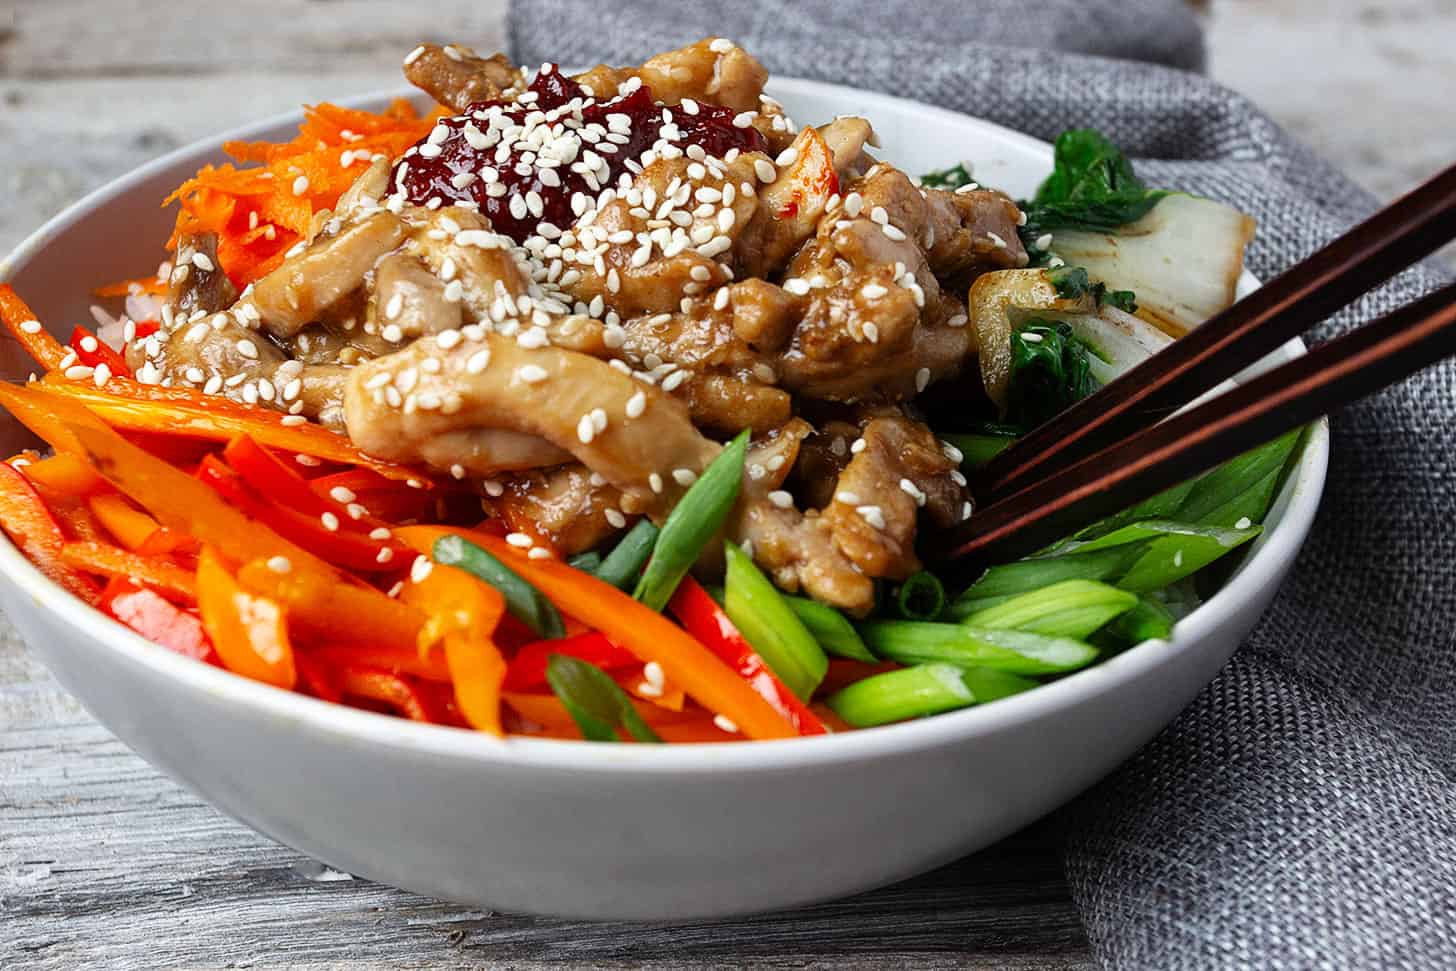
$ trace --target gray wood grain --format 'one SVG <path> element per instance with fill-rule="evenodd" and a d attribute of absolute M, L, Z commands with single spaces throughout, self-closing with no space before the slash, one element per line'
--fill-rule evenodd
<path fill-rule="evenodd" d="M 473 911 L 357 880 L 320 880 L 321 867 L 213 811 L 138 759 L 87 715 L 30 656 L 0 617 L 0 967 L 36 969 L 189 967 L 402 968 L 621 966 L 664 968 L 901 966 L 1066 969 L 1091 967 L 1085 940 L 1063 884 L 1054 833 L 1038 827 L 923 878 L 857 898 L 770 917 L 663 927 L 545 920 Z M 300 104 L 398 84 L 399 57 L 419 40 L 461 40 L 489 50 L 500 44 L 504 0 L 440 0 L 422 5 L 383 0 L 251 0 L 242 4 L 179 4 L 150 0 L 2 0 L 0 21 L 0 252 L 78 196 L 149 159 L 199 137 Z M 1264 102 L 1271 112 L 1384 196 L 1401 191 L 1456 153 L 1452 132 L 1427 125 L 1456 79 L 1456 65 L 1443 45 L 1455 16 L 1448 0 L 1404 0 L 1378 5 L 1348 0 L 1218 0 L 1210 22 L 1213 71 Z M 1289 85 L 1281 67 L 1302 47 L 1307 52 L 1340 47 L 1325 84 Z M 1414 83 L 1385 84 L 1398 71 Z"/>

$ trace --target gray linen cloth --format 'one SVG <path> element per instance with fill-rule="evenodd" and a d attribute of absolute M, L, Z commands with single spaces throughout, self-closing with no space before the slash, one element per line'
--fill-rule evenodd
<path fill-rule="evenodd" d="M 1448 363 L 1333 417 L 1332 464 L 1320 517 L 1288 583 L 1266 618 L 1213 684 L 1164 733 L 1110 778 L 1065 810 L 1068 877 L 1097 957 L 1109 968 L 1418 968 L 1456 965 L 1456 559 L 1456 364 Z M 1148 180 L 1231 202 L 1256 217 L 1261 230 L 1248 255 L 1251 270 L 1267 280 L 1370 211 L 1374 201 L 1237 95 L 1196 74 L 1092 53 L 1194 68 L 1201 64 L 1201 34 L 1185 4 L 1152 0 L 1001 0 L 962 5 L 824 0 L 696 5 L 664 0 L 528 0 L 510 13 L 511 53 L 524 63 L 625 63 L 711 34 L 735 39 L 775 71 L 875 89 L 967 112 L 1049 140 L 1065 127 L 1097 127 L 1134 155 Z M 1326 338 L 1422 294 L 1440 282 L 1440 270 L 1422 266 L 1310 332 Z"/>

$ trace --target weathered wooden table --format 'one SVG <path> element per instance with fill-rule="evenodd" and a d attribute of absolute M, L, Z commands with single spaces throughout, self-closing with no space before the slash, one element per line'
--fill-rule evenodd
<path fill-rule="evenodd" d="M 515 967 L 617 964 L 654 967 L 769 966 L 1089 967 L 1086 941 L 1063 883 L 1055 835 L 1043 825 L 923 878 L 858 898 L 771 917 L 662 927 L 545 920 L 469 910 L 335 874 L 218 814 L 135 757 L 65 694 L 0 618 L 0 967 L 36 969 L 258 966 L 436 968 L 505 964 Z M 485 50 L 500 42 L 503 0 L 459 0 L 411 5 L 378 0 L 255 0 L 218 9 L 148 0 L 3 0 L 0 14 L 0 253 L 85 190 L 196 137 L 310 101 L 395 85 L 400 53 L 422 39 L 464 39 Z M 1392 44 L 1434 51 L 1452 15 L 1444 0 L 1405 0 L 1366 11 L 1359 43 L 1343 31 L 1355 3 L 1305 4 L 1295 0 L 1216 3 L 1212 38 L 1214 70 L 1266 99 L 1289 98 L 1270 108 L 1387 195 L 1429 170 L 1432 139 L 1406 140 L 1401 121 L 1456 80 L 1450 62 L 1415 64 L 1426 83 L 1367 87 L 1363 99 L 1322 100 L 1318 92 L 1274 82 L 1256 38 L 1281 37 L 1284 47 L 1308 32 L 1321 43 L 1340 41 L 1346 78 L 1375 77 Z"/>

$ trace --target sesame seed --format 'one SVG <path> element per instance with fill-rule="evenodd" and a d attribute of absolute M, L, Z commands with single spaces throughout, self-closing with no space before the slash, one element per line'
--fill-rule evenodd
<path fill-rule="evenodd" d="M 789 492 L 782 490 L 775 490 L 768 494 L 769 501 L 776 507 L 782 509 L 787 509 L 793 506 L 793 497 Z"/>
<path fill-rule="evenodd" d="M 863 438 L 858 438 L 850 446 L 850 452 L 853 454 L 858 454 L 864 451 L 867 444 Z"/>
<path fill-rule="evenodd" d="M 482 373 L 489 364 L 490 356 L 490 352 L 488 348 L 483 348 L 470 356 L 467 360 L 466 365 L 466 369 L 469 374 L 476 375 Z"/>
<path fill-rule="evenodd" d="M 248 359 L 252 360 L 256 360 L 259 355 L 256 345 L 249 339 L 245 338 L 237 341 L 236 348 L 239 354 Z"/>
<path fill-rule="evenodd" d="M 777 176 L 777 171 L 772 163 L 765 159 L 757 159 L 754 163 L 754 168 L 755 174 L 759 180 L 764 183 L 769 183 L 775 180 Z"/>
<path fill-rule="evenodd" d="M 205 272 L 212 272 L 215 268 L 213 262 L 206 254 L 199 252 L 194 252 L 190 260 L 192 265 Z"/>
<path fill-rule="evenodd" d="M 65 369 L 63 373 L 68 379 L 77 380 L 83 380 L 91 378 L 95 372 L 92 367 L 84 365 L 74 365 Z"/>
<path fill-rule="evenodd" d="M 1006 248 L 1007 244 L 1003 238 L 993 232 L 987 232 L 988 239 L 998 248 Z"/>
<path fill-rule="evenodd" d="M 625 408 L 626 415 L 630 418 L 635 418 L 639 417 L 644 413 L 646 405 L 646 397 L 643 391 L 637 390 L 627 402 Z"/>
<path fill-rule="evenodd" d="M 1053 235 L 1050 233 L 1045 233 L 1037 237 L 1033 244 L 1036 249 L 1045 251 L 1051 248 L 1053 241 Z"/>
<path fill-rule="evenodd" d="M 964 327 L 968 322 L 968 316 L 965 314 L 956 314 L 946 321 L 947 326 L 954 328 Z"/>
<path fill-rule="evenodd" d="M 416 47 L 404 58 L 403 65 L 408 67 L 412 64 L 421 56 L 425 53 L 426 48 L 422 45 Z"/>
<path fill-rule="evenodd" d="M 625 527 L 626 523 L 626 519 L 624 515 L 616 509 L 608 507 L 604 513 L 606 519 L 611 526 L 618 529 Z"/>
<path fill-rule="evenodd" d="M 894 241 L 905 241 L 907 237 L 905 233 L 897 227 L 891 224 L 886 224 L 882 226 L 882 233 L 888 238 Z"/>
<path fill-rule="evenodd" d="M 680 486 L 687 487 L 692 485 L 697 479 L 697 474 L 689 468 L 678 468 L 672 471 L 673 480 Z"/>
<path fill-rule="evenodd" d="M 302 196 L 309 190 L 309 181 L 306 176 L 300 175 L 292 182 L 292 193 L 296 196 Z"/>
<path fill-rule="evenodd" d="M 942 453 L 951 461 L 957 464 L 963 463 L 964 458 L 963 452 L 959 448 L 948 442 L 942 441 L 940 445 Z"/>
<path fill-rule="evenodd" d="M 375 558 L 377 563 L 384 564 L 390 562 L 395 554 L 391 548 L 385 547 L 379 550 Z"/>
<path fill-rule="evenodd" d="M 339 521 L 337 516 L 333 512 L 326 511 L 320 515 L 320 520 L 323 526 L 330 531 L 337 531 L 339 527 Z"/>
<path fill-rule="evenodd" d="M 716 714 L 713 719 L 715 726 L 726 733 L 735 734 L 739 731 L 738 726 L 732 720 L 721 714 Z"/>
<path fill-rule="evenodd" d="M 871 343 L 877 343 L 879 335 L 878 326 L 872 322 L 867 322 L 863 324 L 862 331 L 866 339 Z"/>
<path fill-rule="evenodd" d="M 410 568 L 410 579 L 415 583 L 422 583 L 431 573 L 433 569 L 433 564 L 431 560 L 423 555 L 417 555 Z"/>
<path fill-rule="evenodd" d="M 1242 517 L 1234 524 L 1236 529 L 1242 530 L 1249 529 L 1252 525 L 1252 520 L 1248 517 Z"/>
<path fill-rule="evenodd" d="M 882 285 L 875 283 L 871 283 L 864 285 L 861 289 L 861 293 L 868 299 L 878 299 L 885 296 L 888 292 L 888 289 Z"/>
<path fill-rule="evenodd" d="M 961 513 L 961 519 L 965 520 L 971 517 L 973 510 L 973 504 L 969 501 L 962 502 Z"/>
<path fill-rule="evenodd" d="M 543 547 L 533 547 L 528 550 L 527 555 L 529 559 L 544 559 L 551 558 L 551 552 L 547 549 Z"/>
<path fill-rule="evenodd" d="M 528 364 L 517 369 L 514 376 L 523 383 L 534 384 L 545 381 L 549 376 L 548 372 L 540 365 Z"/>
<path fill-rule="evenodd" d="M 1038 333 L 1030 331 L 1021 331 L 1018 335 L 1021 340 L 1026 343 L 1043 343 L 1043 336 Z"/>
<path fill-rule="evenodd" d="M 810 289 L 808 282 L 802 278 L 794 277 L 784 281 L 783 288 L 788 293 L 798 296 L 807 295 Z"/>
<path fill-rule="evenodd" d="M 35 334 L 40 333 L 43 328 L 39 321 L 31 319 L 21 322 L 19 327 L 22 332 L 29 334 Z"/>
<path fill-rule="evenodd" d="M 915 373 L 915 384 L 917 393 L 924 391 L 930 382 L 931 373 L 928 367 L 922 367 Z"/>
<path fill-rule="evenodd" d="M 582 444 L 590 444 L 593 440 L 595 436 L 595 430 L 590 414 L 582 415 L 578 422 L 577 429 L 577 437 Z"/>
<path fill-rule="evenodd" d="M 534 545 L 534 541 L 532 537 L 527 534 L 518 532 L 512 532 L 505 537 L 508 544 L 517 548 L 528 548 Z"/>
<path fill-rule="evenodd" d="M 861 499 L 857 493 L 847 490 L 841 490 L 835 494 L 835 500 L 845 504 L 859 506 Z"/>
<path fill-rule="evenodd" d="M 871 209 L 870 216 L 872 221 L 882 226 L 889 224 L 889 216 L 887 210 L 882 206 L 877 205 Z"/>
<path fill-rule="evenodd" d="M 661 386 L 662 390 L 669 393 L 676 390 L 680 386 L 689 378 L 689 372 L 680 370 L 670 374 L 662 381 Z"/>
<path fill-rule="evenodd" d="M 901 478 L 899 482 L 900 489 L 913 498 L 916 502 L 917 506 L 924 506 L 928 498 L 926 493 L 922 490 L 911 480 L 907 478 Z"/>
<path fill-rule="evenodd" d="M 791 146 L 782 151 L 775 160 L 777 166 L 782 167 L 791 165 L 799 158 L 799 152 L 795 147 Z"/>
<path fill-rule="evenodd" d="M 882 511 L 880 507 L 876 505 L 863 505 L 856 508 L 856 512 L 870 525 L 876 529 L 883 530 L 886 528 L 886 522 Z"/>

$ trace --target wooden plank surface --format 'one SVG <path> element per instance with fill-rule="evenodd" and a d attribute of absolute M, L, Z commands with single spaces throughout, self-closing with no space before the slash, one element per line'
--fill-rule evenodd
<path fill-rule="evenodd" d="M 1054 837 L 1037 828 L 919 880 L 857 898 L 773 917 L 661 927 L 553 921 L 473 911 L 336 875 L 224 818 L 151 769 L 87 716 L 26 651 L 0 617 L 0 967 L 36 969 L 191 967 L 556 967 L 564 964 L 678 968 L 758 966 L 855 968 L 894 965 L 1063 969 L 1091 967 L 1085 940 L 1063 883 Z M 204 135 L 315 100 L 396 85 L 400 55 L 420 40 L 461 40 L 488 50 L 500 44 L 504 0 L 451 0 L 414 4 L 383 0 L 251 0 L 243 4 L 170 4 L 155 0 L 4 0 L 0 10 L 0 253 L 70 201 L 140 163 Z M 1312 4 L 1294 0 L 1217 0 L 1210 24 L 1214 72 L 1264 101 L 1277 119 L 1295 128 L 1384 196 L 1402 190 L 1435 166 L 1431 160 L 1456 154 L 1450 131 L 1412 130 L 1456 79 L 1456 65 L 1438 53 L 1453 16 L 1447 0 Z M 1340 79 L 1360 88 L 1360 98 L 1332 98 L 1313 84 L 1288 85 L 1261 54 L 1276 38 L 1283 52 L 1302 41 L 1341 45 Z M 1374 86 L 1398 66 L 1421 83 Z"/>

